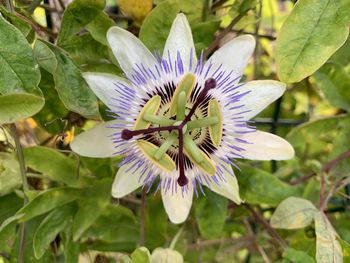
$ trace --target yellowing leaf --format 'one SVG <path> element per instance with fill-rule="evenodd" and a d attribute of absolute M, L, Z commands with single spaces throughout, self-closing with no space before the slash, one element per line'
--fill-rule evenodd
<path fill-rule="evenodd" d="M 308 226 L 312 222 L 314 214 L 318 211 L 313 204 L 309 201 L 301 198 L 289 197 L 283 201 L 279 204 L 271 218 L 271 223 L 272 227 L 276 228 L 291 229 L 295 229 L 302 228 Z"/>
<path fill-rule="evenodd" d="M 137 24 L 141 24 L 143 20 L 152 9 L 153 4 L 153 0 L 118 0 L 118 4 L 122 12 L 131 17 Z"/>
<path fill-rule="evenodd" d="M 337 239 L 337 234 L 333 228 L 325 214 L 319 212 L 316 213 L 314 218 L 315 220 L 316 244 L 316 257 L 317 263 L 343 263 L 343 258 L 342 249 Z"/>

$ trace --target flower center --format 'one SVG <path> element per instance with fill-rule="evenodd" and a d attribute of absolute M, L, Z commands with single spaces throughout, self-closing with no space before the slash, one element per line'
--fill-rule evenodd
<path fill-rule="evenodd" d="M 156 133 L 162 133 L 163 141 L 159 146 L 141 138 L 136 141 L 139 148 L 148 159 L 166 172 L 172 172 L 176 167 L 176 163 L 167 153 L 171 147 L 177 147 L 178 155 L 177 161 L 179 172 L 178 183 L 181 187 L 188 183 L 188 179 L 185 174 L 185 156 L 194 164 L 204 172 L 209 175 L 213 175 L 217 172 L 215 165 L 206 152 L 198 147 L 193 136 L 193 131 L 197 129 L 208 128 L 211 142 L 216 147 L 220 145 L 222 137 L 223 129 L 222 114 L 220 106 L 217 100 L 211 99 L 207 106 L 207 116 L 200 118 L 191 119 L 194 115 L 196 111 L 205 100 L 210 90 L 216 87 L 217 83 L 213 78 L 209 78 L 205 82 L 204 88 L 201 90 L 188 113 L 188 101 L 196 83 L 196 77 L 192 74 L 188 72 L 182 79 L 176 88 L 171 99 L 169 110 L 163 115 L 159 114 L 159 110 L 161 103 L 161 98 L 158 94 L 149 99 L 140 112 L 135 122 L 133 130 L 124 129 L 120 137 L 125 140 L 129 140 L 138 135 L 146 135 Z"/>

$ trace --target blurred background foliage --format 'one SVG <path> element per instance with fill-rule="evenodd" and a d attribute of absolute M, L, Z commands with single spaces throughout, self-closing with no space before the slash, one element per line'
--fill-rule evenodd
<path fill-rule="evenodd" d="M 350 43 L 348 39 L 350 16 L 350 2 L 346 0 L 153 0 L 15 0 L 1 0 L 0 17 L 0 262 L 248 262 L 325 262 L 350 262 L 350 114 Z M 189 219 L 183 225 L 174 225 L 168 222 L 159 194 L 148 193 L 146 200 L 140 190 L 120 200 L 112 199 L 109 193 L 120 157 L 100 159 L 78 157 L 70 151 L 69 143 L 76 135 L 103 120 L 107 120 L 106 109 L 96 98 L 84 80 L 81 73 L 87 71 L 122 73 L 107 44 L 106 33 L 109 27 L 116 25 L 127 29 L 140 38 L 150 50 L 162 51 L 172 21 L 179 12 L 185 13 L 191 24 L 197 55 L 203 50 L 206 58 L 225 42 L 240 34 L 253 34 L 258 42 L 250 64 L 245 72 L 244 79 L 278 79 L 289 84 L 286 94 L 255 118 L 255 126 L 286 138 L 295 148 L 296 156 L 293 160 L 280 162 L 265 162 L 239 161 L 241 171 L 235 170 L 245 204 L 238 206 L 209 191 L 203 196 L 195 198 Z"/>

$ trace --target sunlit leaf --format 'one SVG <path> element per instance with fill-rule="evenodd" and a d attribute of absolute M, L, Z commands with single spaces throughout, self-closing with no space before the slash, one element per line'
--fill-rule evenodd
<path fill-rule="evenodd" d="M 350 1 L 338 0 L 333 1 L 327 0 L 299 0 L 294 7 L 292 12 L 287 19 L 281 29 L 277 38 L 276 51 L 277 66 L 279 78 L 284 82 L 297 82 L 310 75 L 323 65 L 335 51 L 341 47 L 346 40 L 349 33 L 346 25 L 349 21 Z"/>

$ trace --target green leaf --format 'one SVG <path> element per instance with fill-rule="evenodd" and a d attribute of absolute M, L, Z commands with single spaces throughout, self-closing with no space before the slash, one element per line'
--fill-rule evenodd
<path fill-rule="evenodd" d="M 309 225 L 312 221 L 314 216 L 317 211 L 315 207 L 310 201 L 300 198 L 293 197 L 289 197 L 280 203 L 273 214 L 271 218 L 271 226 L 275 228 L 292 229 L 304 228 Z"/>
<path fill-rule="evenodd" d="M 23 263 L 41 263 L 54 262 L 53 253 L 50 253 L 50 251 L 46 251 L 43 256 L 39 259 L 36 258 L 34 254 L 33 245 L 33 237 L 37 229 L 44 218 L 42 217 L 36 217 L 38 218 L 33 219 L 26 223 L 26 240 L 24 244 L 25 247 L 23 249 L 24 253 L 23 258 Z M 21 237 L 21 231 L 17 231 L 17 237 L 13 245 L 13 248 L 10 255 L 11 259 L 11 262 L 20 262 L 18 259 L 18 255 L 20 250 L 21 242 L 20 243 Z"/>
<path fill-rule="evenodd" d="M 45 44 L 46 44 L 55 55 L 57 61 L 57 65 L 56 69 L 53 74 L 56 89 L 60 98 L 66 107 L 70 110 L 78 113 L 82 115 L 87 118 L 91 118 L 95 119 L 99 117 L 97 99 L 93 92 L 92 92 L 83 78 L 81 72 L 78 68 L 66 55 L 62 50 L 55 46 L 47 42 L 40 41 Z"/>
<path fill-rule="evenodd" d="M 333 106 L 338 107 L 350 112 L 350 76 L 341 65 L 336 64 L 332 63 L 327 63 L 313 75 L 317 81 L 317 85 L 323 93 L 325 97 Z"/>
<path fill-rule="evenodd" d="M 147 195 L 147 206 L 145 218 L 145 238 L 145 245 L 150 249 L 162 246 L 166 241 L 167 226 L 168 226 L 167 222 L 168 218 L 165 212 L 162 200 L 160 195 Z"/>
<path fill-rule="evenodd" d="M 12 123 L 18 120 L 27 118 L 33 115 L 41 110 L 45 103 L 44 99 L 42 97 L 27 93 L 7 93 L 9 94 L 0 95 L 0 123 Z M 1 83 L 1 78 L 0 81 Z"/>
<path fill-rule="evenodd" d="M 240 186 L 240 190 L 241 198 L 252 204 L 266 204 L 276 206 L 283 200 L 291 196 L 295 195 L 299 195 L 298 190 L 294 187 L 281 181 L 275 176 L 263 170 L 258 169 L 244 164 L 239 164 L 241 171 L 236 174 L 237 179 Z"/>
<path fill-rule="evenodd" d="M 36 41 L 34 47 L 34 56 L 39 65 L 47 71 L 51 73 L 53 75 L 57 67 L 57 62 L 55 54 L 51 51 L 51 49 L 41 41 Z"/>
<path fill-rule="evenodd" d="M 89 24 L 87 24 L 86 28 L 90 33 L 93 38 L 104 45 L 108 45 L 106 37 L 107 32 L 109 28 L 116 25 L 114 21 L 104 12 L 100 12 Z"/>
<path fill-rule="evenodd" d="M 192 28 L 193 36 L 193 38 L 195 45 L 197 53 L 198 54 L 209 46 L 214 39 L 215 35 L 215 32 L 219 29 L 220 23 L 220 21 L 216 20 L 212 20 L 214 21 L 208 21 L 195 24 Z"/>
<path fill-rule="evenodd" d="M 327 146 L 331 140 L 332 143 L 336 134 L 337 136 L 337 129 L 339 125 L 343 122 L 350 120 L 349 116 L 343 115 L 337 115 L 339 116 L 330 117 L 316 120 L 308 122 L 304 124 L 300 125 L 292 130 L 287 136 L 287 140 L 292 144 L 297 153 L 296 156 L 299 154 L 303 154 L 307 151 L 312 153 L 321 151 L 320 152 L 324 154 L 323 152 L 328 151 Z"/>
<path fill-rule="evenodd" d="M 133 263 L 151 263 L 151 258 L 149 250 L 145 247 L 139 247 L 141 248 L 137 248 L 131 255 L 131 258 Z"/>
<path fill-rule="evenodd" d="M 86 198 L 79 200 L 78 205 L 79 203 L 79 208 L 75 216 L 73 223 L 73 240 L 76 242 L 81 236 L 96 220 L 103 212 L 110 202 L 110 190 L 112 183 L 111 179 L 107 178 L 96 183 L 88 191 L 92 193 L 91 198 Z"/>
<path fill-rule="evenodd" d="M 19 164 L 17 160 L 13 158 L 13 156 L 9 154 L 0 152 L 0 196 L 3 196 L 10 193 L 15 189 L 21 186 L 22 184 L 22 180 L 20 174 Z"/>
<path fill-rule="evenodd" d="M 4 196 L 0 197 L 0 224 L 2 224 L 6 219 L 15 214 L 18 209 L 23 205 L 23 200 L 18 197 L 15 193 L 14 193 Z M 1 241 L 1 237 L 0 239 Z"/>
<path fill-rule="evenodd" d="M 346 0 L 299 0 L 295 5 L 292 12 L 284 23 L 277 38 L 276 49 L 276 56 L 278 76 L 284 82 L 290 83 L 299 81 L 312 74 L 326 62 L 334 52 L 342 46 L 346 40 L 348 35 L 347 23 L 349 22 L 350 2 Z"/>
<path fill-rule="evenodd" d="M 36 63 L 33 57 L 33 52 L 24 35 L 15 27 L 5 20 L 1 14 L 0 15 L 0 73 L 0 123 L 9 123 L 32 116 L 36 113 L 43 107 L 44 103 L 40 89 L 37 87 L 40 80 L 40 72 Z"/>
<path fill-rule="evenodd" d="M 287 248 L 283 253 L 283 258 L 287 259 L 294 263 L 314 263 L 315 261 L 314 259 L 305 252 L 304 251 L 296 250 L 292 248 Z"/>
<path fill-rule="evenodd" d="M 350 263 L 350 244 L 345 241 L 346 240 L 339 239 L 339 241 L 342 247 L 343 257 L 344 263 Z"/>
<path fill-rule="evenodd" d="M 317 263 L 334 263 L 343 262 L 343 258 L 342 249 L 337 239 L 337 234 L 333 228 L 325 214 L 321 212 L 316 213 L 314 218 L 315 222 L 316 242 L 316 257 Z"/>
<path fill-rule="evenodd" d="M 162 52 L 171 27 L 172 23 L 180 9 L 177 1 L 172 0 L 168 0 L 161 3 L 155 8 L 153 9 L 143 22 L 142 27 L 141 25 L 139 36 L 141 40 L 148 48 L 151 52 L 156 51 Z"/>
<path fill-rule="evenodd" d="M 103 246 L 106 247 L 106 244 L 110 244 L 113 251 L 120 249 L 119 251 L 125 250 L 125 248 L 134 248 L 138 242 L 139 238 L 139 226 L 136 220 L 136 218 L 130 210 L 120 205 L 117 206 L 113 205 L 108 205 L 104 210 L 102 214 L 98 217 L 94 224 L 89 227 L 83 234 L 83 238 L 88 238 L 96 240 L 103 242 Z"/>
<path fill-rule="evenodd" d="M 340 64 L 344 66 L 347 66 L 350 62 L 350 40 L 349 36 L 347 40 L 345 43 L 341 48 L 337 50 L 337 52 L 333 54 L 329 61 L 332 62 Z"/>
<path fill-rule="evenodd" d="M 70 225 L 66 228 L 65 235 L 65 241 L 64 248 L 65 262 L 68 263 L 75 263 L 79 261 L 80 246 L 80 242 L 75 242 L 73 241 L 72 230 L 72 225 Z"/>
<path fill-rule="evenodd" d="M 55 88 L 53 77 L 51 74 L 44 70 L 43 69 L 41 75 L 42 77 L 39 86 L 43 93 L 46 102 L 44 106 L 39 113 L 38 113 L 33 117 L 41 126 L 45 130 L 52 134 L 57 134 L 62 133 L 66 129 L 65 125 L 66 123 L 64 120 L 67 115 L 68 115 L 69 111 L 65 107 L 59 98 L 59 97 Z"/>
<path fill-rule="evenodd" d="M 37 216 L 48 212 L 55 208 L 71 202 L 78 198 L 81 193 L 81 189 L 77 188 L 67 187 L 61 187 L 59 188 L 53 188 L 42 192 L 17 212 L 17 215 L 24 214 L 24 216 L 20 218 L 20 222 L 27 221 Z"/>
<path fill-rule="evenodd" d="M 41 223 L 34 234 L 33 241 L 34 254 L 37 259 L 41 258 L 49 247 L 51 242 L 55 240 L 56 236 L 63 230 L 64 230 L 70 221 L 76 209 L 76 208 L 72 203 L 54 210 L 48 215 L 46 217 Z"/>
<path fill-rule="evenodd" d="M 37 86 L 40 80 L 40 72 L 36 63 L 33 57 L 33 52 L 29 44 L 22 33 L 15 27 L 6 21 L 0 13 L 0 66 L 0 94 L 15 93 L 29 93 L 33 95 L 41 96 L 41 93 Z"/>
<path fill-rule="evenodd" d="M 60 30 L 57 41 L 58 45 L 64 48 L 66 44 L 68 44 L 71 38 L 75 36 L 82 28 L 95 19 L 98 14 L 102 11 L 105 6 L 105 0 L 75 0 L 66 8 L 63 17 Z"/>
<path fill-rule="evenodd" d="M 211 192 L 207 190 L 205 198 L 200 198 L 196 204 L 195 209 L 196 219 L 198 223 L 199 230 L 202 236 L 207 239 L 212 239 L 220 237 L 222 232 L 227 214 L 227 207 L 228 203 L 227 199 L 220 196 Z"/>
<path fill-rule="evenodd" d="M 77 181 L 77 162 L 63 154 L 58 152 L 51 148 L 39 146 L 34 147 L 29 147 L 24 149 L 24 154 L 27 166 L 47 176 L 53 180 L 61 182 L 72 185 Z"/>
<path fill-rule="evenodd" d="M 72 38 L 69 43 L 65 45 L 65 51 L 69 52 L 69 57 L 78 65 L 103 63 L 103 62 L 111 64 L 115 59 L 110 50 L 104 45 L 97 41 L 88 33 L 84 33 L 83 35 L 76 37 Z"/>
<path fill-rule="evenodd" d="M 6 19 L 9 22 L 22 32 L 22 33 L 26 38 L 32 31 L 32 27 L 26 22 L 17 17 L 16 15 L 8 11 L 3 7 L 0 7 L 0 11 L 2 14 Z"/>
<path fill-rule="evenodd" d="M 0 230 L 0 252 L 9 252 L 12 250 L 13 242 L 16 238 L 16 226 L 18 219 L 22 217 L 24 214 L 19 215 L 15 215 L 16 211 L 23 205 L 23 200 L 18 198 L 15 194 L 11 194 L 0 198 L 0 223 L 1 221 Z"/>

